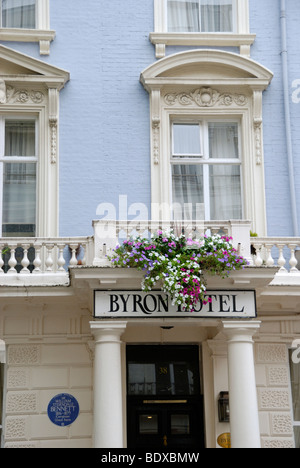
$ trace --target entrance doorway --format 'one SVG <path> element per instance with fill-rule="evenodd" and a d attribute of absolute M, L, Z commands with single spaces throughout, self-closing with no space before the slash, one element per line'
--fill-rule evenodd
<path fill-rule="evenodd" d="M 127 412 L 128 448 L 136 449 L 140 448 L 168 450 L 198 450 L 204 447 L 204 432 L 203 399 L 201 392 L 199 362 L 199 348 L 195 346 L 127 346 Z"/>

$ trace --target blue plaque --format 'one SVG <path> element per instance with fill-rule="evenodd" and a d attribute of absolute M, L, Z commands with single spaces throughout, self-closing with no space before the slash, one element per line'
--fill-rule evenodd
<path fill-rule="evenodd" d="M 75 397 L 71 395 L 67 394 L 59 394 L 53 398 L 50 402 L 48 406 L 48 416 L 52 423 L 58 426 L 62 427 L 69 426 L 75 422 L 78 417 L 80 409 L 79 404 Z"/>

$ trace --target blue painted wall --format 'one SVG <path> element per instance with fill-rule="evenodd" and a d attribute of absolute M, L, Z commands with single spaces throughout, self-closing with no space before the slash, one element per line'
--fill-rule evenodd
<path fill-rule="evenodd" d="M 139 82 L 140 72 L 156 60 L 154 47 L 149 41 L 149 34 L 153 29 L 153 0 L 109 0 L 93 0 L 83 9 L 81 0 L 51 0 L 51 28 L 56 30 L 57 36 L 51 47 L 51 56 L 41 58 L 37 44 L 4 43 L 5 45 L 67 70 L 71 73 L 71 81 L 61 93 L 60 130 L 60 236 L 88 235 L 92 233 L 91 221 L 96 218 L 96 210 L 99 203 L 108 202 L 118 206 L 120 195 L 128 195 L 128 204 L 139 202 L 150 206 L 150 148 L 149 97 Z M 275 75 L 271 86 L 264 94 L 264 137 L 268 235 L 285 236 L 293 234 L 292 229 L 283 106 L 280 29 L 280 0 L 250 0 L 251 31 L 258 35 L 251 52 L 252 59 L 271 69 Z M 291 109 L 297 191 L 299 198 L 299 220 L 300 216 L 300 105 L 292 102 L 292 81 L 300 79 L 299 0 L 287 0 Z M 167 48 L 168 55 L 184 48 Z"/>

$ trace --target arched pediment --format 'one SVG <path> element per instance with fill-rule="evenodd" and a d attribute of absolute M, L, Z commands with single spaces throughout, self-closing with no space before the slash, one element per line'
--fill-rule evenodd
<path fill-rule="evenodd" d="M 148 91 L 151 89 L 151 85 L 160 85 L 173 84 L 181 82 L 187 84 L 194 84 L 197 80 L 200 85 L 202 81 L 212 80 L 216 82 L 235 85 L 240 84 L 250 85 L 255 83 L 265 89 L 270 83 L 273 77 L 273 73 L 269 70 L 256 62 L 243 56 L 227 52 L 212 50 L 194 50 L 173 55 L 154 63 L 142 72 L 141 77 L 141 81 Z"/>

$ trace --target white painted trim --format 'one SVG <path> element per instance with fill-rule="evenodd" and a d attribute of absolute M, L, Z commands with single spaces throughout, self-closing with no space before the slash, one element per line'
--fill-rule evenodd
<path fill-rule="evenodd" d="M 68 72 L 35 59 L 0 45 L 0 59 L 4 60 L 4 66 L 0 73 L 0 80 L 3 95 L 1 107 L 1 116 L 19 116 L 23 118 L 36 118 L 38 123 L 39 146 L 38 151 L 39 156 L 38 187 L 38 213 L 37 236 L 42 237 L 58 237 L 58 193 L 59 187 L 58 172 L 59 150 L 59 92 L 64 86 L 70 77 Z M 12 63 L 16 69 L 20 67 L 19 74 L 12 75 L 5 72 L 5 62 Z"/>

